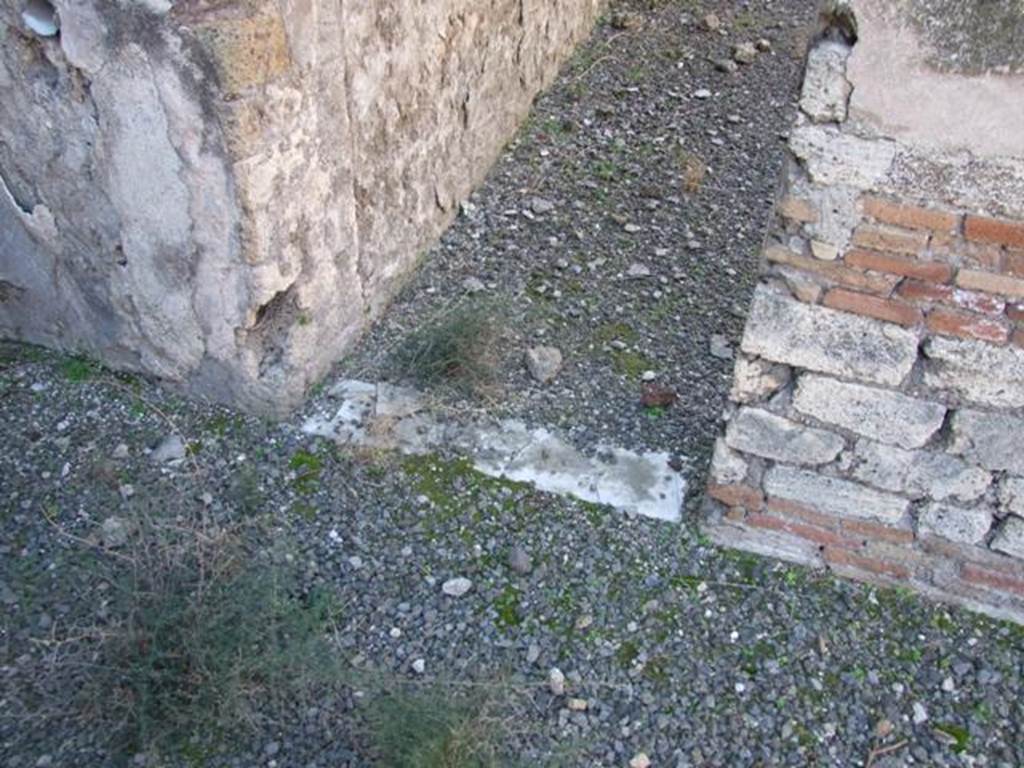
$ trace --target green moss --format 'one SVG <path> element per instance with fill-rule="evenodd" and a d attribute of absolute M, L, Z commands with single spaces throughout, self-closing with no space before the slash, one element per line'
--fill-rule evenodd
<path fill-rule="evenodd" d="M 308 451 L 300 449 L 292 456 L 289 462 L 289 467 L 297 474 L 292 484 L 300 493 L 312 493 L 317 487 L 323 467 L 323 459 L 317 455 Z"/>
<path fill-rule="evenodd" d="M 653 365 L 651 361 L 640 353 L 629 350 L 614 350 L 611 354 L 612 364 L 615 371 L 621 375 L 627 376 L 632 379 L 639 379 L 644 372 L 652 369 Z"/>
<path fill-rule="evenodd" d="M 635 642 L 627 640 L 620 644 L 616 652 L 616 658 L 619 664 L 624 669 L 630 669 L 639 655 L 639 648 Z"/>
<path fill-rule="evenodd" d="M 94 362 L 78 357 L 71 357 L 62 361 L 60 365 L 60 371 L 62 376 L 68 381 L 78 383 L 86 381 L 95 375 L 99 370 L 99 366 Z"/>
<path fill-rule="evenodd" d="M 955 724 L 947 723 L 936 725 L 936 730 L 941 732 L 952 738 L 954 742 L 952 746 L 953 751 L 958 754 L 963 753 L 967 749 L 970 739 L 969 732 L 963 727 Z"/>
<path fill-rule="evenodd" d="M 518 626 L 523 622 L 520 613 L 520 593 L 514 585 L 507 585 L 494 602 L 494 607 L 497 614 L 497 625 L 503 629 Z"/>
<path fill-rule="evenodd" d="M 594 332 L 593 338 L 596 342 L 607 343 L 616 340 L 628 343 L 634 342 L 638 337 L 637 332 L 628 324 L 624 322 L 609 322 L 598 326 Z"/>

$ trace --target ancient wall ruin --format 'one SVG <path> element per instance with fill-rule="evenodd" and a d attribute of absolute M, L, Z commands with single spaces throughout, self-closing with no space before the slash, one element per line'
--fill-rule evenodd
<path fill-rule="evenodd" d="M 298 0 L 0 0 L 0 334 L 89 355 L 117 368 L 149 372 L 197 393 L 263 412 L 280 413 L 295 404 L 381 308 L 486 170 L 573 46 L 589 32 L 602 0 L 440 0 L 431 3 Z"/>
<path fill-rule="evenodd" d="M 756 291 L 736 367 L 727 427 L 716 445 L 709 482 L 707 529 L 718 542 L 834 570 L 855 578 L 899 584 L 1001 616 L 1024 620 L 1024 52 L 1024 11 L 1017 2 L 949 3 L 938 0 L 854 0 L 847 5 L 833 3 L 827 31 L 810 52 L 798 119 L 789 138 L 790 161 L 775 225 L 765 245 L 765 275 Z"/>

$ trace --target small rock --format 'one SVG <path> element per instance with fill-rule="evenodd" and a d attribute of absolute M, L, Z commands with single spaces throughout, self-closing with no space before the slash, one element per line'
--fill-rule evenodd
<path fill-rule="evenodd" d="M 280 744 L 275 741 L 271 741 L 265 745 L 264 752 L 267 756 L 271 757 L 277 754 L 280 750 Z"/>
<path fill-rule="evenodd" d="M 738 64 L 734 61 L 730 59 L 718 59 L 713 62 L 716 70 L 731 74 L 737 72 L 739 68 Z"/>
<path fill-rule="evenodd" d="M 444 594 L 453 597 L 461 597 L 467 593 L 472 589 L 472 583 L 467 577 L 455 577 L 444 582 L 442 586 L 442 590 Z"/>
<path fill-rule="evenodd" d="M 652 274 L 650 268 L 643 264 L 635 261 L 628 269 L 626 273 L 627 277 L 632 278 L 643 278 L 648 277 Z"/>
<path fill-rule="evenodd" d="M 646 753 L 640 752 L 635 755 L 629 762 L 629 768 L 650 768 L 651 764 L 651 760 Z"/>
<path fill-rule="evenodd" d="M 135 493 L 133 485 L 129 484 L 123 484 L 119 486 L 119 493 L 124 500 L 130 499 Z"/>
<path fill-rule="evenodd" d="M 546 346 L 539 346 L 529 349 L 526 353 L 525 360 L 527 368 L 535 380 L 541 383 L 550 382 L 558 373 L 562 366 L 563 359 L 560 350 L 554 347 Z"/>
<path fill-rule="evenodd" d="M 514 572 L 525 575 L 530 573 L 533 567 L 532 559 L 528 553 L 521 547 L 513 547 L 510 551 L 508 557 L 508 565 Z"/>
<path fill-rule="evenodd" d="M 696 98 L 700 100 L 705 100 L 711 98 L 712 94 L 711 91 L 705 88 L 703 88 L 695 91 L 693 95 Z"/>
<path fill-rule="evenodd" d="M 641 380 L 644 382 L 649 382 L 654 381 L 657 377 L 657 373 L 651 370 L 645 370 L 641 375 Z"/>
<path fill-rule="evenodd" d="M 533 212 L 539 215 L 548 213 L 554 210 L 555 206 L 552 202 L 540 197 L 534 197 L 530 202 L 530 207 Z"/>
<path fill-rule="evenodd" d="M 475 277 L 468 277 L 463 281 L 462 285 L 465 291 L 470 294 L 474 294 L 482 292 L 486 290 L 486 286 L 482 281 Z"/>
<path fill-rule="evenodd" d="M 733 351 L 728 338 L 720 334 L 713 334 L 710 340 L 709 347 L 710 354 L 714 357 L 719 359 L 728 360 L 733 358 Z"/>
<path fill-rule="evenodd" d="M 577 698 L 568 698 L 567 705 L 568 709 L 574 711 L 586 711 L 588 707 L 588 703 L 585 699 Z"/>
<path fill-rule="evenodd" d="M 424 674 L 426 666 L 425 659 L 421 658 L 417 658 L 412 662 L 411 666 L 412 670 L 418 674 Z"/>
<path fill-rule="evenodd" d="M 116 460 L 126 460 L 129 456 L 129 448 L 127 444 L 122 442 L 117 445 L 111 455 L 112 458 Z"/>
<path fill-rule="evenodd" d="M 540 659 L 541 651 L 539 645 L 531 643 L 528 647 L 526 657 L 527 662 L 530 664 L 534 664 Z"/>
<path fill-rule="evenodd" d="M 672 405 L 679 398 L 673 389 L 652 384 L 643 387 L 641 398 L 641 404 L 646 408 L 665 407 Z"/>
<path fill-rule="evenodd" d="M 624 231 L 629 234 L 636 234 L 642 231 L 642 227 L 636 224 L 632 223 L 626 223 L 623 227 Z"/>
<path fill-rule="evenodd" d="M 53 761 L 52 757 L 48 754 L 44 754 L 38 758 L 35 764 L 36 768 L 49 768 L 53 765 Z"/>
<path fill-rule="evenodd" d="M 170 435 L 160 442 L 151 452 L 150 457 L 154 462 L 160 463 L 164 463 L 183 460 L 186 454 L 186 447 L 184 442 L 179 435 Z"/>
<path fill-rule="evenodd" d="M 943 681 L 942 686 L 942 691 L 949 693 L 955 691 L 955 683 L 952 677 L 946 677 Z"/>
<path fill-rule="evenodd" d="M 610 21 L 613 28 L 619 30 L 634 30 L 642 27 L 642 18 L 638 13 L 618 10 L 613 13 Z"/>
<path fill-rule="evenodd" d="M 717 32 L 721 27 L 721 22 L 718 16 L 714 13 L 708 13 L 703 17 L 702 22 L 703 25 L 706 30 L 712 32 Z"/>
<path fill-rule="evenodd" d="M 735 46 L 733 50 L 733 59 L 740 64 L 748 65 L 753 63 L 757 56 L 757 49 L 753 43 L 745 42 Z"/>
<path fill-rule="evenodd" d="M 772 44 L 770 40 L 766 38 L 761 38 L 756 41 L 755 46 L 758 51 L 763 52 L 768 52 L 772 50 Z"/>
<path fill-rule="evenodd" d="M 548 682 L 549 688 L 552 694 L 556 696 L 561 696 L 565 694 L 565 686 L 566 680 L 564 675 L 560 669 L 554 667 L 549 671 Z"/>
<path fill-rule="evenodd" d="M 101 539 L 104 546 L 108 548 L 116 548 L 124 546 L 128 542 L 129 529 L 124 520 L 118 517 L 112 516 L 103 521 L 101 528 Z"/>
<path fill-rule="evenodd" d="M 915 702 L 913 705 L 913 710 L 912 717 L 914 725 L 920 725 L 927 721 L 929 716 L 926 707 L 920 702 Z"/>

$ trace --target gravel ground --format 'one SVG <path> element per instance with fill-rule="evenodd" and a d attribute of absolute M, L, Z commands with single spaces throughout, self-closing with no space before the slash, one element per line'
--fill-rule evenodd
<path fill-rule="evenodd" d="M 654 766 L 1016 766 L 1024 764 L 1024 633 L 1019 629 L 893 591 L 833 580 L 830 575 L 714 548 L 690 527 L 639 519 L 482 477 L 453 456 L 409 458 L 380 453 L 352 455 L 299 432 L 302 414 L 280 425 L 180 399 L 146 382 L 31 348 L 7 345 L 0 348 L 0 759 L 9 768 L 119 765 L 87 720 L 41 721 L 17 691 L 46 665 L 55 639 L 104 610 L 99 586 L 74 579 L 73 558 L 107 519 L 151 515 L 258 524 L 257 549 L 288 543 L 306 591 L 321 586 L 337 596 L 341 610 L 334 641 L 351 666 L 353 683 L 315 700 L 272 712 L 260 732 L 166 765 L 298 768 L 387 765 L 365 729 L 364 708 L 381 690 L 404 684 L 446 696 L 470 689 L 490 701 L 480 738 L 496 738 L 513 766 L 627 766 L 644 752 Z M 342 372 L 370 379 L 388 369 L 372 350 L 387 349 L 468 276 L 509 305 L 517 335 L 503 364 L 502 394 L 489 407 L 544 424 L 561 424 L 581 446 L 604 439 L 632 448 L 659 448 L 699 457 L 715 432 L 732 362 L 709 354 L 713 333 L 735 341 L 755 272 L 755 254 L 780 162 L 776 133 L 787 124 L 799 66 L 798 51 L 810 3 L 718 4 L 728 34 L 711 36 L 680 16 L 697 3 L 666 3 L 600 29 L 538 108 L 536 116 L 397 304 Z M 555 385 L 535 388 L 520 368 L 521 350 L 535 339 L 556 339 L 568 361 Z M 637 374 L 649 368 L 679 392 L 682 401 L 654 420 L 640 413 Z M 731 43 L 765 36 L 774 49 L 733 75 L 717 72 L 705 59 L 729 54 Z M 715 169 L 693 195 L 679 190 L 678 136 Z M 176 433 L 189 449 L 185 459 L 157 462 L 151 450 Z M 441 585 L 460 576 L 472 585 L 460 598 L 445 595 Z M 565 696 L 549 689 L 552 667 L 565 673 Z M 555 204 L 550 212 L 524 216 L 536 196 Z M 620 278 L 634 262 L 650 267 L 649 278 Z M 628 349 L 610 346 L 610 324 Z M 699 87 L 714 92 L 706 101 L 691 98 Z"/>
<path fill-rule="evenodd" d="M 731 377 L 730 351 L 711 352 L 713 338 L 721 347 L 737 343 L 757 275 L 759 250 L 780 177 L 784 146 L 781 136 L 792 123 L 814 0 L 754 0 L 742 3 L 653 2 L 621 4 L 536 105 L 530 120 L 392 307 L 341 369 L 345 375 L 373 380 L 401 375 L 390 354 L 407 334 L 469 294 L 498 306 L 508 333 L 497 347 L 499 373 L 487 409 L 540 425 L 560 427 L 582 449 L 603 442 L 644 450 L 666 450 L 700 464 L 712 441 Z M 523 364 L 524 350 L 539 343 L 561 349 L 566 364 L 555 382 L 543 387 L 532 381 Z M 677 404 L 652 418 L 641 407 L 642 375 L 649 370 L 680 396 Z M 717 70 L 715 62 L 732 59 L 734 44 L 767 40 L 771 48 L 731 73 Z M 706 30 L 702 17 L 715 10 L 723 26 L 717 33 Z"/>
<path fill-rule="evenodd" d="M 25 348 L 9 348 L 0 371 L 0 415 L 4 428 L 0 527 L 0 690 L 0 749 L 6 766 L 116 765 L 102 750 L 102 735 L 83 722 L 27 723 L 14 690 L 48 661 L 48 642 L 102 609 L 102 593 L 70 576 L 76 539 L 94 536 L 104 519 L 156 512 L 175 519 L 202 509 L 218 522 L 258 521 L 268 547 L 290 540 L 306 588 L 323 587 L 337 595 L 341 609 L 336 641 L 360 683 L 274 716 L 257 737 L 236 739 L 181 765 L 334 767 L 388 764 L 368 746 L 361 714 L 374 680 L 393 688 L 400 679 L 430 691 L 476 690 L 489 697 L 511 765 L 624 766 L 641 751 L 657 766 L 946 766 L 1024 764 L 1022 630 L 896 592 L 834 580 L 826 574 L 716 549 L 688 527 L 637 519 L 483 477 L 452 457 L 351 456 L 302 435 L 293 423 L 274 424 L 180 401 L 153 387 Z M 176 431 L 192 449 L 191 459 L 156 462 L 149 450 Z M 443 582 L 465 576 L 473 587 L 461 598 L 444 595 Z M 554 696 L 547 685 L 551 666 L 567 677 L 567 696 Z M 568 697 L 586 701 L 586 711 L 570 710 Z"/>

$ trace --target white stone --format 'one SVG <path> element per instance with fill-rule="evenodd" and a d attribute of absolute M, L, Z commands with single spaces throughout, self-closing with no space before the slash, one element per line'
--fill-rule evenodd
<path fill-rule="evenodd" d="M 874 519 L 890 522 L 901 522 L 909 509 L 909 500 L 893 495 L 877 491 L 851 481 L 823 475 L 811 471 L 780 465 L 769 470 L 765 477 L 764 487 L 767 494 L 797 502 L 835 516 Z"/>
<path fill-rule="evenodd" d="M 908 330 L 860 316 L 823 307 L 807 305 L 762 285 L 756 290 L 742 342 L 743 352 L 777 362 L 844 377 L 894 386 L 900 384 L 910 371 L 917 356 L 918 338 Z"/>
<path fill-rule="evenodd" d="M 1000 485 L 999 492 L 999 501 L 1004 511 L 1024 516 L 1024 478 L 1018 477 L 1006 477 Z"/>
<path fill-rule="evenodd" d="M 836 245 L 830 243 L 817 240 L 812 240 L 810 244 L 812 255 L 817 259 L 825 261 L 835 261 L 838 257 L 839 251 Z"/>
<path fill-rule="evenodd" d="M 538 346 L 527 350 L 525 357 L 526 366 L 533 378 L 541 383 L 548 383 L 556 376 L 561 369 L 563 359 L 560 350 L 551 346 Z"/>
<path fill-rule="evenodd" d="M 800 103 L 800 107 L 815 123 L 845 122 L 852 87 L 845 74 L 846 61 L 851 51 L 850 47 L 840 42 L 826 40 L 814 47 L 808 54 Z"/>
<path fill-rule="evenodd" d="M 785 463 L 805 465 L 818 465 L 832 462 L 844 447 L 844 439 L 838 435 L 816 428 L 806 427 L 798 423 L 763 410 L 752 408 L 742 408 L 729 423 L 726 432 L 726 443 L 735 450 L 753 454 Z"/>
<path fill-rule="evenodd" d="M 739 403 L 748 403 L 762 399 L 775 392 L 787 384 L 790 378 L 790 371 L 788 367 L 760 359 L 753 359 L 740 355 L 734 368 L 733 383 L 730 393 L 730 399 Z"/>
<path fill-rule="evenodd" d="M 377 397 L 375 411 L 377 417 L 394 418 L 403 418 L 418 412 L 425 407 L 425 401 L 421 394 L 416 390 L 406 387 L 395 386 L 387 383 L 380 383 L 377 388 Z"/>
<path fill-rule="evenodd" d="M 629 768 L 650 768 L 651 764 L 651 760 L 646 753 L 640 752 L 635 755 L 629 762 Z"/>
<path fill-rule="evenodd" d="M 790 149 L 805 166 L 812 181 L 822 185 L 846 185 L 863 190 L 873 189 L 887 177 L 896 155 L 896 143 L 886 140 L 870 140 L 844 133 L 834 127 L 806 124 L 793 130 L 790 140 Z"/>
<path fill-rule="evenodd" d="M 982 495 L 991 485 L 992 478 L 989 473 L 946 453 L 935 451 L 909 451 L 896 447 L 862 439 L 857 442 L 853 460 L 852 474 L 855 479 L 881 489 L 903 493 L 914 498 L 929 497 L 936 500 L 943 500 L 952 497 L 964 502 L 972 501 Z"/>
<path fill-rule="evenodd" d="M 421 658 L 416 658 L 411 664 L 411 669 L 418 674 L 424 674 L 426 669 L 426 664 L 425 659 Z"/>
<path fill-rule="evenodd" d="M 1009 516 L 1003 522 L 997 532 L 991 544 L 992 549 L 1016 558 L 1024 559 L 1024 519 L 1016 516 Z"/>
<path fill-rule="evenodd" d="M 927 361 L 924 371 L 924 383 L 929 386 L 953 391 L 968 400 L 985 405 L 1014 408 L 1024 407 L 1024 349 L 1011 346 L 1001 347 L 977 341 L 933 337 L 927 341 L 924 348 Z"/>
<path fill-rule="evenodd" d="M 453 597 L 460 597 L 469 592 L 472 588 L 472 581 L 465 577 L 455 577 L 444 582 L 442 586 L 442 590 L 444 594 Z"/>
<path fill-rule="evenodd" d="M 553 696 L 561 696 L 565 694 L 566 686 L 566 680 L 565 676 L 559 668 L 554 667 L 549 671 L 548 680 L 548 686 Z"/>
<path fill-rule="evenodd" d="M 748 469 L 748 464 L 743 458 L 729 448 L 723 438 L 716 438 L 711 465 L 711 476 L 714 483 L 725 485 L 741 483 L 746 477 Z"/>
<path fill-rule="evenodd" d="M 910 397 L 899 392 L 843 382 L 817 375 L 803 375 L 800 380 L 792 405 L 800 412 L 825 422 L 831 423 L 877 441 L 909 449 L 923 446 L 942 425 L 946 411 L 944 405 Z"/>
<path fill-rule="evenodd" d="M 1003 413 L 991 413 L 969 410 L 961 410 L 954 414 L 952 422 L 952 440 L 950 452 L 964 457 L 967 461 L 979 464 L 990 471 L 1007 471 L 1017 475 L 1024 475 L 1024 419 Z"/>
<path fill-rule="evenodd" d="M 169 463 L 183 460 L 186 455 L 186 446 L 180 435 L 174 434 L 165 438 L 153 450 L 150 455 L 151 460 L 157 463 Z"/>
<path fill-rule="evenodd" d="M 992 516 L 989 510 L 983 506 L 972 508 L 968 508 L 942 503 L 931 503 L 920 512 L 918 523 L 918 532 L 937 536 L 964 544 L 979 545 L 983 543 L 992 523 Z"/>

